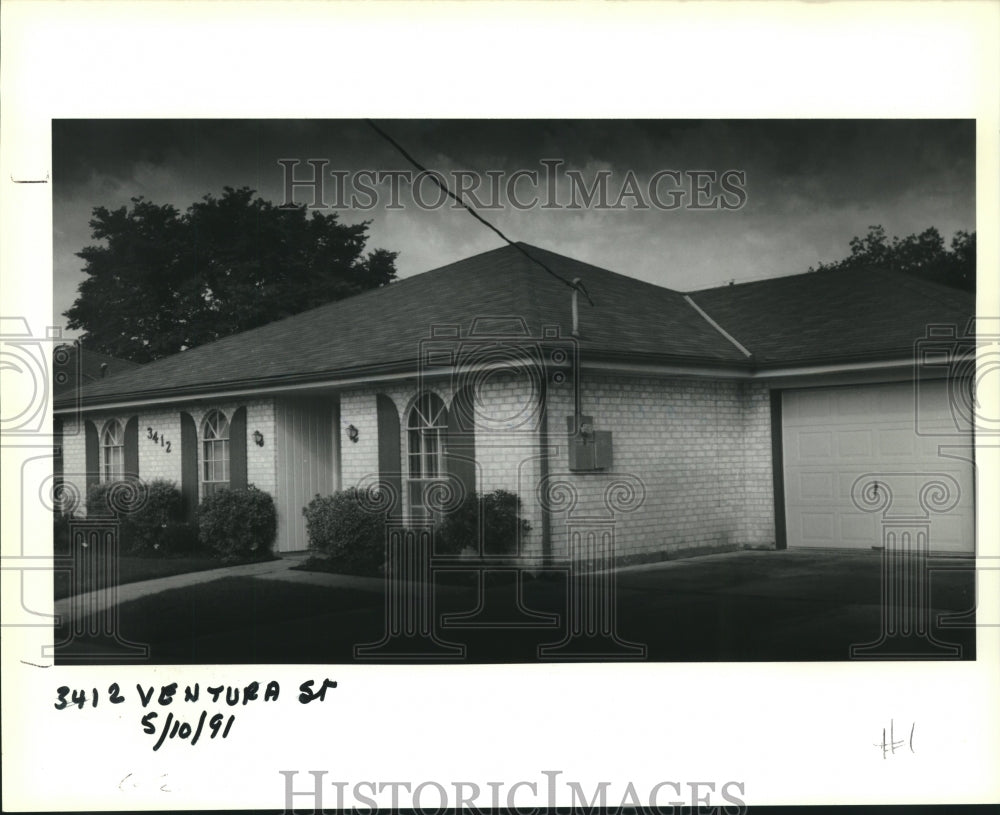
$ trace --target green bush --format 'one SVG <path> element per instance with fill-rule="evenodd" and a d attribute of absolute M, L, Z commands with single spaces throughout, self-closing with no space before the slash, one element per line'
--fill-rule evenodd
<path fill-rule="evenodd" d="M 516 552 L 519 534 L 523 535 L 530 531 L 531 527 L 528 521 L 520 517 L 521 503 L 519 496 L 506 490 L 499 489 L 485 494 L 473 493 L 467 496 L 457 508 L 445 515 L 436 528 L 436 551 L 445 554 L 456 554 L 468 549 L 487 555 L 510 555 Z M 483 512 L 482 535 L 482 546 L 480 546 L 480 512 Z"/>
<path fill-rule="evenodd" d="M 88 489 L 86 499 L 86 516 L 92 518 L 103 517 L 123 517 L 142 493 L 142 487 L 133 482 L 122 480 L 115 480 L 95 484 Z"/>
<path fill-rule="evenodd" d="M 192 525 L 185 523 L 182 516 L 182 496 L 175 483 L 156 478 L 140 488 L 123 481 L 107 482 L 92 486 L 87 495 L 87 512 L 89 517 L 118 517 L 120 550 L 124 554 L 171 554 L 197 548 L 197 530 L 192 531 Z"/>
<path fill-rule="evenodd" d="M 173 482 L 162 480 L 153 480 L 146 485 L 146 500 L 139 509 L 121 518 L 122 552 L 133 553 L 148 552 L 165 553 L 169 550 L 168 541 L 170 534 L 167 530 L 173 525 L 180 523 L 182 510 L 181 493 Z"/>
<path fill-rule="evenodd" d="M 267 493 L 251 485 L 245 490 L 219 490 L 206 497 L 199 507 L 198 516 L 199 537 L 202 543 L 227 560 L 266 556 L 270 551 L 276 537 L 277 525 L 276 511 L 272 497 Z"/>
<path fill-rule="evenodd" d="M 158 552 L 167 555 L 175 554 L 194 553 L 202 549 L 198 524 L 194 522 L 178 522 L 169 524 L 162 530 Z"/>
<path fill-rule="evenodd" d="M 350 570 L 365 573 L 377 573 L 384 563 L 386 517 L 384 512 L 375 511 L 364 493 L 355 486 L 329 496 L 316 495 L 302 511 L 306 521 L 310 549 L 325 557 L 340 562 Z"/>
<path fill-rule="evenodd" d="M 54 553 L 58 555 L 66 555 L 70 552 L 69 539 L 70 523 L 73 518 L 73 513 L 54 512 L 53 535 L 53 539 Z"/>

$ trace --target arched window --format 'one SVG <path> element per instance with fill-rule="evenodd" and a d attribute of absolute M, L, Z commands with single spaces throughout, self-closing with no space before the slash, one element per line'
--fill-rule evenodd
<path fill-rule="evenodd" d="M 447 414 L 443 401 L 434 393 L 425 393 L 420 396 L 410 410 L 407 421 L 409 490 L 411 514 L 415 517 L 426 517 L 429 513 L 423 502 L 424 490 L 428 482 L 442 478 L 445 474 L 444 457 L 444 445 L 447 429 Z"/>
<path fill-rule="evenodd" d="M 211 495 L 215 490 L 228 488 L 230 479 L 229 422 L 221 411 L 211 410 L 205 418 L 203 425 L 203 495 Z"/>
<path fill-rule="evenodd" d="M 124 428 L 119 420 L 113 419 L 105 424 L 101 437 L 101 481 L 106 482 L 114 481 L 123 477 L 124 471 Z"/>

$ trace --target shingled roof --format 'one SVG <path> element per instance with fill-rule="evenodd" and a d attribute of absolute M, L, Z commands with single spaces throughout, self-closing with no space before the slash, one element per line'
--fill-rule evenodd
<path fill-rule="evenodd" d="M 698 291 L 691 296 L 704 315 L 677 291 L 641 281 L 538 248 L 519 245 L 566 279 L 581 278 L 595 305 L 580 297 L 580 348 L 584 361 L 637 361 L 746 370 L 807 360 L 898 358 L 907 356 L 928 322 L 965 321 L 975 312 L 972 296 L 885 273 L 816 273 Z M 415 369 L 421 340 L 428 339 L 432 325 L 460 325 L 465 333 L 477 317 L 521 316 L 535 337 L 547 326 L 558 325 L 565 337 L 571 333 L 571 290 L 514 247 L 506 246 L 254 329 L 185 351 L 85 386 L 80 394 L 84 406 L 154 398 L 180 398 L 225 390 L 358 378 Z M 753 353 L 749 359 L 705 314 Z M 70 406 L 73 397 L 64 397 L 55 407 Z"/>
<path fill-rule="evenodd" d="M 861 269 L 857 270 L 814 272 L 698 291 L 689 295 L 707 314 L 750 351 L 758 368 L 808 364 L 821 364 L 913 358 L 914 342 L 925 335 L 928 324 L 955 324 L 960 332 L 975 314 L 975 295 L 915 278 L 904 273 L 881 270 Z"/>
<path fill-rule="evenodd" d="M 74 390 L 82 384 L 97 381 L 119 373 L 134 370 L 141 366 L 137 363 L 82 348 L 74 344 L 64 344 L 53 349 L 53 364 L 57 374 L 53 379 L 53 389 L 56 396 Z"/>

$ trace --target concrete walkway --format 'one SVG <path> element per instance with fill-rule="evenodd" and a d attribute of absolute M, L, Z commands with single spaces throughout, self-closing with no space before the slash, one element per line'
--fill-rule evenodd
<path fill-rule="evenodd" d="M 149 596 L 165 591 L 209 582 L 223 578 L 234 576 L 265 577 L 282 574 L 302 560 L 293 556 L 288 558 L 281 557 L 275 560 L 263 562 L 220 567 L 215 569 L 173 575 L 166 577 L 124 584 L 110 591 L 95 591 L 63 598 L 54 603 L 54 613 L 62 618 L 74 611 L 82 611 L 87 614 L 99 612 L 110 606 Z"/>
<path fill-rule="evenodd" d="M 385 589 L 385 578 L 350 575 L 316 571 L 299 571 L 292 568 L 309 558 L 309 552 L 282 553 L 273 561 L 228 566 L 124 584 L 111 591 L 97 591 L 67 597 L 57 600 L 54 605 L 54 613 L 62 619 L 72 612 L 90 614 L 102 611 L 110 606 L 148 597 L 167 591 L 206 583 L 230 577 L 246 577 L 330 588 L 340 588 L 380 593 Z M 460 586 L 438 585 L 435 591 L 447 594 L 465 591 L 467 587 Z"/>

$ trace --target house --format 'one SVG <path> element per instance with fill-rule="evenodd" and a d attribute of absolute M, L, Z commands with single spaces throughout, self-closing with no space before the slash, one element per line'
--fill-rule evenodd
<path fill-rule="evenodd" d="M 139 363 L 114 357 L 69 343 L 64 343 L 53 348 L 53 392 L 57 397 L 73 391 L 82 385 L 96 381 L 121 372 L 133 370 L 140 367 Z"/>
<path fill-rule="evenodd" d="M 535 560 L 565 557 L 574 518 L 613 526 L 618 557 L 629 562 L 743 548 L 821 547 L 867 549 L 880 546 L 887 516 L 858 503 L 862 476 L 876 499 L 891 494 L 896 510 L 922 512 L 928 480 L 947 483 L 958 500 L 935 521 L 930 549 L 972 555 L 975 540 L 971 419 L 966 377 L 956 365 L 975 306 L 972 295 L 886 271 L 817 272 L 682 293 L 522 244 L 488 252 L 84 385 L 78 397 L 55 403 L 64 428 L 65 480 L 79 495 L 92 483 L 129 474 L 177 481 L 189 512 L 213 489 L 254 485 L 274 495 L 279 517 L 278 551 L 308 547 L 301 509 L 312 497 L 354 485 L 379 485 L 390 515 L 413 524 L 432 517 L 462 490 L 508 489 L 520 495 L 531 529 L 520 543 L 523 556 Z M 579 278 L 587 294 L 564 284 Z"/>
<path fill-rule="evenodd" d="M 52 352 L 53 384 L 53 396 L 57 401 L 64 397 L 77 394 L 82 385 L 100 380 L 108 376 L 138 368 L 140 364 L 83 348 L 77 344 L 63 343 L 55 347 Z M 53 463 L 54 481 L 59 482 L 63 480 L 62 474 L 64 462 L 61 446 L 57 445 L 54 450 Z M 62 420 L 58 412 L 53 421 L 55 437 L 62 435 Z"/>

